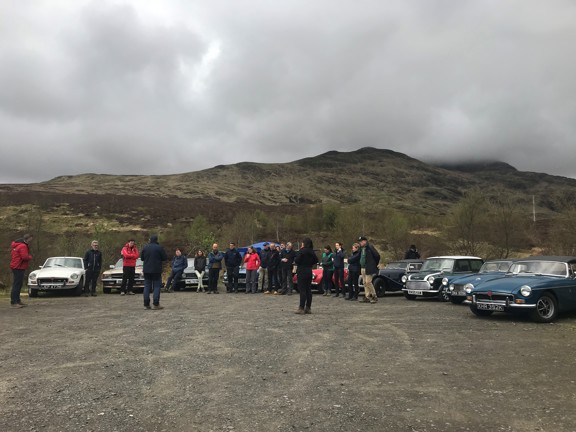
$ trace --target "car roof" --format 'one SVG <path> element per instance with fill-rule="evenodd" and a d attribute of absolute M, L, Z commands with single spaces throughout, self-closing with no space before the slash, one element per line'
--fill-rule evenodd
<path fill-rule="evenodd" d="M 406 263 L 423 263 L 424 261 L 424 259 L 402 259 L 398 260 L 390 260 L 389 263 L 395 262 Z"/>
<path fill-rule="evenodd" d="M 518 258 L 514 260 L 517 261 L 530 261 L 534 260 L 543 261 L 552 261 L 572 263 L 576 263 L 576 256 L 528 256 L 530 257 L 522 258 Z"/>
<path fill-rule="evenodd" d="M 65 258 L 70 259 L 68 258 L 79 259 L 83 260 L 83 258 L 82 257 L 68 256 L 56 256 L 52 257 L 48 257 L 47 259 Z"/>
<path fill-rule="evenodd" d="M 436 256 L 427 258 L 428 259 L 471 259 L 482 260 L 482 258 L 474 256 Z"/>

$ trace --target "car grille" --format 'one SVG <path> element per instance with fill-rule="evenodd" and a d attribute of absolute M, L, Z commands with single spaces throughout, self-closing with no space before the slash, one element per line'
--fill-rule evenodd
<path fill-rule="evenodd" d="M 477 301 L 495 301 L 504 302 L 508 301 L 508 302 L 512 303 L 514 299 L 512 295 L 507 294 L 493 293 L 489 294 L 484 292 L 477 292 L 479 293 L 475 293 L 476 302 Z"/>
<path fill-rule="evenodd" d="M 118 279 L 122 279 L 123 275 L 123 273 L 121 272 L 119 273 L 112 273 L 107 277 Z"/>
<path fill-rule="evenodd" d="M 465 292 L 464 285 L 462 284 L 454 284 L 454 289 L 452 292 L 455 294 L 461 295 L 465 295 L 466 294 Z"/>
<path fill-rule="evenodd" d="M 430 286 L 428 282 L 424 281 L 407 281 L 406 284 L 406 288 L 412 290 L 426 290 L 430 289 Z"/>
<path fill-rule="evenodd" d="M 38 278 L 37 281 L 38 286 L 51 285 L 62 285 L 62 286 L 66 285 L 66 284 L 68 280 L 67 278 Z"/>

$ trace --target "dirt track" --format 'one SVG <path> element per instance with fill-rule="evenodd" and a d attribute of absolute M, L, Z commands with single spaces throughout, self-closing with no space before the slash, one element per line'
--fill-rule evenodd
<path fill-rule="evenodd" d="M 576 431 L 576 314 L 564 316 L 555 324 L 543 325 L 504 315 L 479 320 L 465 307 L 425 300 L 409 302 L 400 296 L 388 296 L 375 305 L 354 303 L 315 295 L 312 315 L 300 316 L 293 314 L 298 297 L 233 294 L 208 295 L 189 292 L 162 294 L 163 311 L 143 310 L 141 296 L 100 295 L 94 298 L 46 296 L 29 300 L 29 307 L 12 311 L 4 298 L 0 304 L 0 431 L 480 431 Z"/>

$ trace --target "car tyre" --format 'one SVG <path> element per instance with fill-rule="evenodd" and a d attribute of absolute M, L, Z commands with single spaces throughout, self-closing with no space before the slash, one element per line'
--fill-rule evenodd
<path fill-rule="evenodd" d="M 558 313 L 558 304 L 556 299 L 553 295 L 548 293 L 544 293 L 536 302 L 536 307 L 532 310 L 531 315 L 532 319 L 537 322 L 542 323 L 550 323 L 557 317 Z"/>
<path fill-rule="evenodd" d="M 111 292 L 111 288 L 103 287 L 103 293 L 106 294 L 110 294 Z"/>
<path fill-rule="evenodd" d="M 387 289 L 387 284 L 385 280 L 380 277 L 373 281 L 373 285 L 377 295 L 377 297 L 384 297 Z"/>
<path fill-rule="evenodd" d="M 414 300 L 418 297 L 415 295 L 409 294 L 405 292 L 404 291 L 404 295 L 406 299 L 410 300 Z"/>
<path fill-rule="evenodd" d="M 84 278 L 81 278 L 78 284 L 74 289 L 74 294 L 78 296 L 82 295 L 84 288 Z"/>
<path fill-rule="evenodd" d="M 471 312 L 480 317 L 485 317 L 489 316 L 493 314 L 493 311 L 487 310 L 481 310 L 476 307 L 471 305 L 470 308 Z"/>
<path fill-rule="evenodd" d="M 447 302 L 450 301 L 450 297 L 446 290 L 444 289 L 442 289 L 438 294 L 438 299 L 443 302 Z"/>
<path fill-rule="evenodd" d="M 38 289 L 34 289 L 30 288 L 29 287 L 28 292 L 29 297 L 33 298 L 38 297 Z"/>

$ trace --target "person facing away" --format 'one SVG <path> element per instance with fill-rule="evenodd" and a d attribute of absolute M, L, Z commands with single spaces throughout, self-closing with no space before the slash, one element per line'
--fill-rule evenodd
<path fill-rule="evenodd" d="M 148 244 L 144 246 L 141 254 L 141 258 L 143 262 L 144 282 L 144 291 L 143 295 L 144 305 L 145 309 L 151 309 L 150 302 L 150 294 L 152 291 L 153 297 L 153 309 L 164 309 L 160 304 L 160 294 L 162 282 L 162 275 L 163 263 L 168 260 L 166 252 L 159 244 L 157 235 L 152 235 Z"/>
<path fill-rule="evenodd" d="M 361 273 L 364 285 L 365 298 L 361 300 L 364 302 L 375 303 L 378 301 L 375 289 L 372 283 L 372 279 L 378 272 L 378 264 L 380 259 L 380 255 L 374 247 L 368 243 L 367 237 L 359 236 L 359 242 L 361 247 L 360 258 Z"/>
<path fill-rule="evenodd" d="M 236 248 L 236 244 L 230 241 L 229 248 L 224 255 L 224 260 L 226 268 L 228 280 L 227 292 L 231 292 L 235 293 L 239 291 L 238 290 L 239 269 L 242 262 L 242 257 L 240 253 Z"/>
<path fill-rule="evenodd" d="M 280 255 L 277 247 L 275 243 L 270 243 L 270 250 L 268 264 L 268 289 L 263 294 L 272 294 L 277 292 L 278 288 L 278 273 L 280 261 Z"/>
<path fill-rule="evenodd" d="M 135 244 L 135 240 L 130 238 L 128 242 L 122 249 L 121 253 L 123 260 L 123 274 L 121 288 L 121 295 L 125 295 L 127 293 L 130 295 L 134 295 L 133 288 L 135 276 L 135 269 L 137 260 L 139 257 L 139 252 Z"/>
<path fill-rule="evenodd" d="M 24 274 L 32 258 L 29 249 L 29 244 L 33 237 L 29 234 L 24 234 L 24 236 L 11 242 L 11 255 L 10 268 L 13 274 L 13 282 L 11 292 L 11 308 L 21 308 L 27 305 L 21 301 L 20 295 L 24 279 Z"/>
<path fill-rule="evenodd" d="M 311 314 L 312 292 L 311 293 L 312 273 L 312 269 L 314 265 L 318 263 L 318 259 L 313 249 L 313 243 L 310 238 L 306 238 L 302 241 L 300 250 L 296 254 L 294 261 L 297 266 L 297 274 L 298 288 L 300 295 L 300 301 L 299 306 L 295 313 L 298 314 Z"/>
<path fill-rule="evenodd" d="M 358 300 L 359 288 L 359 279 L 361 271 L 360 260 L 360 244 L 355 242 L 352 246 L 352 254 L 348 258 L 348 278 L 347 282 L 348 290 L 347 296 L 344 298 L 347 300 Z"/>
<path fill-rule="evenodd" d="M 211 251 L 208 255 L 209 276 L 208 289 L 207 294 L 212 294 L 210 293 L 218 294 L 217 286 L 220 273 L 222 266 L 222 262 L 224 258 L 224 254 L 218 250 L 218 244 L 214 243 Z"/>
<path fill-rule="evenodd" d="M 412 244 L 406 252 L 404 258 L 405 259 L 419 259 L 422 257 L 421 256 L 417 249 L 415 245 Z"/>
<path fill-rule="evenodd" d="M 96 286 L 102 265 L 102 254 L 99 249 L 99 244 L 97 240 L 93 240 L 91 243 L 91 248 L 85 253 L 84 257 L 85 275 L 84 296 L 96 296 Z"/>
<path fill-rule="evenodd" d="M 256 251 L 253 246 L 249 246 L 243 260 L 245 265 L 246 271 L 246 294 L 255 293 L 257 292 L 258 284 L 258 270 L 260 266 L 260 257 Z"/>
<path fill-rule="evenodd" d="M 184 271 L 188 266 L 187 256 L 183 254 L 180 248 L 176 248 L 174 257 L 172 258 L 171 265 L 171 272 L 167 280 L 165 287 L 166 292 L 173 292 L 173 288 L 181 281 Z"/>
<path fill-rule="evenodd" d="M 197 292 L 204 292 L 203 278 L 206 270 L 206 266 L 207 260 L 203 250 L 198 250 L 194 258 L 194 267 L 195 273 L 198 279 L 198 283 Z"/>

